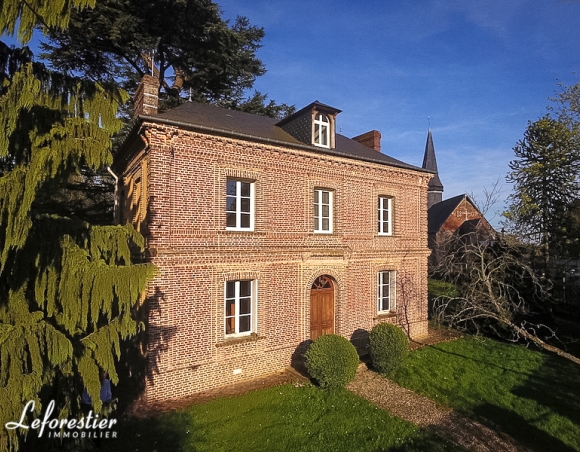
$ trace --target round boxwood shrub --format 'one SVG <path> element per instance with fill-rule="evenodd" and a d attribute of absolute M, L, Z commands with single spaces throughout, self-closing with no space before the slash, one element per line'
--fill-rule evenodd
<path fill-rule="evenodd" d="M 409 349 L 409 342 L 407 336 L 403 330 L 395 325 L 387 323 L 381 323 L 374 326 L 369 335 L 370 351 L 373 368 L 381 374 L 390 375 L 401 365 L 408 353 Z"/>
<path fill-rule="evenodd" d="M 305 355 L 305 363 L 309 374 L 318 384 L 322 388 L 332 388 L 343 387 L 353 379 L 359 364 L 359 358 L 356 349 L 348 340 L 341 336 L 333 334 L 328 334 L 319 337 L 311 344 Z"/>

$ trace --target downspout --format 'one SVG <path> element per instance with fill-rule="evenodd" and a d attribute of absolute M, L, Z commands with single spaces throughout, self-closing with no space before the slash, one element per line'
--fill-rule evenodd
<path fill-rule="evenodd" d="M 114 207 L 113 218 L 116 225 L 118 223 L 117 219 L 118 201 L 118 185 L 119 179 L 117 175 L 113 172 L 110 166 L 108 166 L 107 169 L 108 171 L 112 176 L 115 180 L 114 197 Z"/>

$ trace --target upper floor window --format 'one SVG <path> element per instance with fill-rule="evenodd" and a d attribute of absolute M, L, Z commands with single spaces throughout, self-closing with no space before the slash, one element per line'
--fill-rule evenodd
<path fill-rule="evenodd" d="M 317 113 L 315 116 L 314 125 L 314 133 L 313 144 L 317 146 L 329 148 L 330 146 L 330 122 L 329 117 L 321 113 Z"/>
<path fill-rule="evenodd" d="M 250 231 L 254 229 L 254 201 L 255 183 L 233 179 L 227 179 L 226 210 L 226 229 L 231 230 L 246 230 Z"/>
<path fill-rule="evenodd" d="M 392 235 L 392 198 L 383 196 L 378 196 L 378 235 Z"/>
<path fill-rule="evenodd" d="M 256 311 L 257 280 L 237 280 L 235 281 L 227 281 L 225 284 L 225 335 L 244 335 L 249 334 L 255 331 L 255 323 L 254 319 Z"/>
<path fill-rule="evenodd" d="M 326 189 L 314 189 L 314 232 L 321 233 L 332 233 L 333 229 L 333 192 Z"/>
<path fill-rule="evenodd" d="M 378 274 L 378 282 L 377 299 L 378 305 L 377 309 L 379 313 L 389 312 L 395 308 L 394 288 L 395 282 L 395 271 L 380 271 Z"/>

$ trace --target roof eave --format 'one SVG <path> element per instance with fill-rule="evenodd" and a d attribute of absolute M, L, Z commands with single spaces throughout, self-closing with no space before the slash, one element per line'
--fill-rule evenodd
<path fill-rule="evenodd" d="M 140 115 L 137 118 L 139 124 L 147 122 L 159 123 L 182 128 L 193 131 L 239 139 L 293 148 L 313 152 L 346 158 L 348 159 L 362 161 L 416 171 L 430 174 L 434 174 L 432 171 L 410 165 L 402 164 L 364 157 L 356 157 L 352 155 L 340 152 L 335 149 L 330 149 L 313 146 L 300 143 L 295 143 L 247 134 L 240 132 L 195 124 L 164 118 L 158 116 Z M 131 134 L 135 129 L 137 124 L 131 130 Z"/>

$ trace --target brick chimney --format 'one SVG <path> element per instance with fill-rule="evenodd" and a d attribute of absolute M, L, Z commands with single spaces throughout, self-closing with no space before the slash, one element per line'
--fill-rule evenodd
<path fill-rule="evenodd" d="M 373 130 L 358 136 L 351 138 L 354 140 L 365 146 L 375 150 L 376 151 L 380 152 L 381 147 L 380 143 L 381 139 L 381 134 L 378 130 Z"/>
<path fill-rule="evenodd" d="M 137 88 L 134 95 L 134 118 L 141 114 L 148 115 L 154 115 L 158 113 L 158 100 L 159 80 L 151 75 L 144 75 L 140 84 Z"/>

